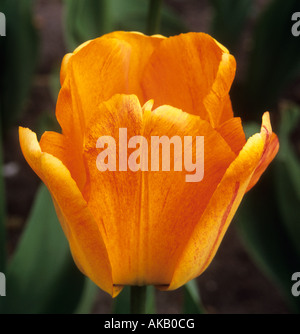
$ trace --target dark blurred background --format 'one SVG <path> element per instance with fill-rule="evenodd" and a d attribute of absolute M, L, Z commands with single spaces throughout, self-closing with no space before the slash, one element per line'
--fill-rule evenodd
<path fill-rule="evenodd" d="M 291 273 L 300 270 L 300 239 L 299 189 L 300 124 L 299 120 L 300 90 L 300 38 L 291 34 L 291 14 L 300 10 L 298 1 L 256 0 L 201 0 L 165 0 L 161 19 L 160 30 L 162 34 L 171 35 L 189 31 L 207 32 L 226 46 L 237 59 L 237 73 L 231 94 L 235 115 L 242 117 L 247 136 L 259 130 L 262 114 L 266 109 L 271 112 L 272 125 L 282 141 L 281 151 L 273 169 L 264 175 L 257 188 L 246 196 L 223 241 L 212 263 L 203 275 L 196 280 L 200 292 L 202 303 L 207 313 L 298 313 L 300 309 L 300 299 L 291 295 Z M 108 10 L 104 1 L 37 0 L 33 1 L 6 1 L 0 0 L 0 10 L 7 16 L 7 37 L 0 37 L 1 57 L 1 102 L 4 191 L 2 197 L 6 235 L 5 247 L 7 264 L 13 258 L 28 222 L 40 181 L 24 160 L 19 147 L 17 125 L 26 126 L 40 134 L 47 129 L 57 129 L 55 117 L 55 107 L 59 86 L 58 74 L 62 57 L 83 41 L 113 30 L 133 30 L 146 32 L 148 1 L 113 1 L 113 6 Z M 172 292 L 155 292 L 157 313 L 181 313 L 186 291 L 182 288 Z M 96 289 L 97 296 L 92 304 L 91 313 L 110 313 L 113 306 L 112 298 Z"/>

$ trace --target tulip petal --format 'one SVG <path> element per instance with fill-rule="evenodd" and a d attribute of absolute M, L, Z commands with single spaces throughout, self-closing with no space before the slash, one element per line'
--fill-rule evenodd
<path fill-rule="evenodd" d="M 138 96 L 142 104 L 145 102 L 140 84 L 141 78 L 145 67 L 153 51 L 164 37 L 155 36 L 151 37 L 139 33 L 119 32 L 115 32 L 103 36 L 85 43 L 75 50 L 73 54 L 67 54 L 63 60 L 61 74 L 61 82 L 64 83 L 68 77 L 71 81 L 63 88 L 66 92 L 61 93 L 58 99 L 57 106 L 57 118 L 61 126 L 64 133 L 70 130 L 70 124 L 68 120 L 73 117 L 70 113 L 76 113 L 81 115 L 75 117 L 79 118 L 82 122 L 81 127 L 88 123 L 93 114 L 100 103 L 107 100 L 117 93 L 129 94 L 133 93 Z M 66 103 L 70 104 L 66 109 Z"/>
<path fill-rule="evenodd" d="M 63 84 L 65 80 L 67 74 L 67 70 L 69 61 L 73 55 L 73 53 L 69 53 L 64 56 L 61 64 L 60 77 L 60 83 L 62 87 L 63 85 Z"/>
<path fill-rule="evenodd" d="M 51 194 L 63 229 L 70 244 L 71 251 L 75 261 L 80 269 L 97 284 L 100 288 L 114 296 L 120 291 L 120 287 L 114 288 L 112 283 L 111 268 L 106 248 L 97 226 L 75 182 L 72 178 L 68 169 L 64 166 L 60 160 L 50 154 L 42 152 L 35 133 L 26 128 L 20 128 L 19 132 L 21 148 L 25 158 L 31 167 L 43 181 L 48 188 Z"/>
<path fill-rule="evenodd" d="M 232 118 L 231 118 L 216 128 L 216 129 L 226 141 L 233 151 L 237 156 L 245 144 L 246 140 L 242 125 L 241 119 L 236 117 Z"/>
<path fill-rule="evenodd" d="M 251 137 L 247 142 L 236 159 L 232 162 L 214 193 L 201 218 L 195 228 L 177 264 L 174 273 L 171 284 L 167 287 L 161 287 L 168 290 L 175 289 L 201 274 L 211 262 L 232 219 L 248 187 L 255 172 L 260 165 L 262 159 L 265 159 L 265 164 L 269 163 L 273 158 L 273 154 L 265 154 L 270 150 L 275 151 L 279 148 L 274 149 L 274 143 L 272 139 L 269 118 L 268 114 L 264 114 L 261 132 Z"/>
<path fill-rule="evenodd" d="M 77 157 L 82 154 L 83 136 L 85 125 L 84 115 L 81 111 L 81 107 L 75 90 L 69 76 L 64 80 L 63 85 L 59 93 L 58 99 L 56 107 L 56 117 L 62 128 L 62 132 L 65 137 L 67 142 L 72 143 L 73 147 L 74 155 Z"/>
<path fill-rule="evenodd" d="M 197 33 L 188 33 L 162 40 L 153 53 L 146 68 L 142 83 L 144 90 L 144 94 L 146 99 L 154 98 L 155 103 L 154 107 L 165 104 L 174 106 L 194 115 L 198 115 L 203 119 L 209 121 L 213 127 L 216 127 L 224 122 L 233 116 L 232 111 L 228 108 L 224 108 L 225 104 L 228 104 L 228 93 L 234 78 L 236 65 L 234 57 L 228 53 L 228 51 L 207 34 Z"/>
<path fill-rule="evenodd" d="M 69 62 L 72 56 L 85 47 L 92 41 L 90 40 L 88 40 L 77 47 L 73 52 L 74 53 L 69 53 L 65 55 L 62 61 L 60 75 L 60 81 L 62 87 L 64 81 L 67 74 L 67 70 Z"/>
<path fill-rule="evenodd" d="M 263 173 L 274 158 L 276 155 L 279 149 L 279 142 L 278 138 L 276 134 L 272 132 L 272 128 L 271 127 L 269 114 L 267 111 L 263 116 L 263 122 L 261 131 L 263 131 L 266 135 L 266 141 L 262 157 L 261 158 L 259 165 L 257 166 L 248 186 L 247 191 L 249 191 L 258 181 Z"/>
<path fill-rule="evenodd" d="M 141 84 L 142 78 L 143 80 L 144 71 L 154 50 L 158 47 L 162 40 L 167 39 L 163 36 L 159 35 L 147 36 L 141 33 L 133 32 L 128 33 L 123 31 L 118 31 L 103 36 L 103 38 L 116 39 L 120 40 L 125 41 L 129 44 L 131 49 L 128 82 L 128 90 L 119 93 L 133 94 L 137 96 L 141 104 L 143 104 L 149 99 L 145 99 L 145 98 Z"/>
<path fill-rule="evenodd" d="M 74 149 L 74 144 L 69 141 L 67 137 L 61 134 L 55 132 L 51 132 L 47 131 L 42 136 L 39 144 L 41 148 L 42 152 L 46 152 L 52 155 L 60 160 L 67 168 L 70 172 L 72 177 L 76 182 L 79 189 L 82 190 L 85 184 L 86 180 L 86 176 L 85 167 L 83 163 L 82 155 L 75 155 L 79 152 Z"/>
<path fill-rule="evenodd" d="M 186 176 L 197 172 L 187 172 L 183 166 L 183 172 L 151 172 L 145 175 L 144 180 L 148 195 L 147 202 L 148 207 L 147 218 L 149 222 L 145 224 L 148 245 L 145 257 L 145 267 L 150 260 L 154 261 L 149 268 L 144 268 L 148 278 L 153 275 L 152 283 L 159 280 L 154 276 L 165 275 L 165 281 L 170 282 L 174 268 L 190 235 L 206 207 L 213 193 L 229 165 L 236 157 L 227 143 L 211 126 L 208 122 L 202 120 L 197 116 L 191 115 L 180 110 L 169 106 L 163 106 L 154 110 L 145 125 L 144 134 L 147 138 L 166 135 L 170 137 L 179 135 L 184 143 L 184 136 L 204 136 L 204 178 L 197 182 L 187 182 Z M 197 153 L 201 152 L 201 148 L 197 147 Z M 196 157 L 193 153 L 193 161 L 196 161 Z M 184 154 L 188 153 L 184 150 Z"/>
<path fill-rule="evenodd" d="M 158 284 L 169 284 L 176 264 L 182 250 L 217 186 L 229 165 L 236 157 L 227 143 L 222 137 L 208 122 L 170 106 L 163 106 L 149 112 L 149 103 L 143 110 L 136 96 L 118 95 L 100 105 L 99 111 L 90 122 L 85 138 L 85 156 L 89 182 L 84 194 L 90 209 L 97 221 L 107 247 L 112 267 L 114 284 L 129 285 Z M 204 136 L 204 154 L 205 168 L 203 182 L 186 182 L 186 174 L 195 174 L 195 171 L 187 172 L 183 166 L 182 171 L 175 171 L 173 166 L 169 171 L 151 171 L 150 147 L 153 136 L 166 136 L 170 138 L 177 135 L 184 143 L 184 136 L 193 136 L 195 145 L 195 136 Z M 132 171 L 127 165 L 127 171 L 118 171 L 120 161 L 119 128 L 127 130 L 127 139 L 125 143 L 125 151 L 131 136 L 143 136 L 148 141 L 148 171 Z M 116 154 L 116 168 L 113 172 L 108 170 L 101 172 L 97 169 L 96 161 L 101 151 L 96 145 L 101 136 L 109 136 L 115 139 L 116 149 L 109 144 L 107 153 Z M 131 149 L 128 153 L 128 159 L 135 150 Z M 197 158 L 193 150 L 193 162 Z M 173 152 L 170 161 L 174 160 Z"/>

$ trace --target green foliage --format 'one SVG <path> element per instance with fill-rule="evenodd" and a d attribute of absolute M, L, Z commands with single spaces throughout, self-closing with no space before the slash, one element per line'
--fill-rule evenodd
<path fill-rule="evenodd" d="M 300 161 L 296 154 L 294 145 L 291 140 L 291 136 L 298 126 L 298 130 L 300 127 L 300 109 L 296 106 L 291 105 L 283 109 L 281 114 L 282 116 L 279 131 L 279 136 L 281 148 L 276 163 L 275 178 L 275 184 L 278 201 L 278 206 L 282 220 L 288 235 L 300 260 Z"/>
<path fill-rule="evenodd" d="M 9 264 L 6 272 L 7 284 L 7 296 L 3 299 L 1 313 L 70 313 L 74 312 L 80 300 L 84 285 L 84 276 L 78 271 L 70 254 L 69 247 L 58 221 L 50 195 L 44 184 L 39 190 L 24 232 L 12 259 Z"/>
<path fill-rule="evenodd" d="M 0 0 L 0 11 L 6 14 L 6 37 L 1 37 L 0 40 L 0 108 L 2 121 L 2 125 L 4 129 L 13 123 L 24 109 L 24 105 L 30 89 L 38 57 L 38 36 L 34 25 L 32 13 L 32 0 Z"/>
<path fill-rule="evenodd" d="M 293 81 L 300 72 L 300 45 L 299 41 L 291 32 L 292 23 L 291 18 L 293 13 L 299 11 L 299 0 L 293 0 L 283 1 L 279 0 L 273 0 L 266 7 L 255 23 L 255 28 L 253 34 L 248 37 L 250 42 L 248 56 L 247 54 L 246 74 L 242 82 L 234 83 L 232 92 L 233 104 L 236 110 L 243 111 L 247 119 L 254 119 L 264 111 L 274 109 L 280 97 L 284 91 Z M 227 47 L 234 55 L 238 49 L 241 42 L 241 35 L 245 30 L 245 24 L 252 13 L 253 1 L 249 0 L 211 0 L 214 18 L 211 30 L 212 35 Z M 237 65 L 239 71 L 239 62 Z"/>
<path fill-rule="evenodd" d="M 149 6 L 147 22 L 147 26 L 146 31 L 147 35 L 151 35 L 160 33 L 161 13 L 162 6 L 163 2 L 163 0 L 150 0 L 149 2 Z"/>
<path fill-rule="evenodd" d="M 253 42 L 252 49 L 250 53 L 249 62 L 245 83 L 243 90 L 244 100 L 243 106 L 250 114 L 259 115 L 264 111 L 274 107 L 278 101 L 278 99 L 285 89 L 300 72 L 300 44 L 298 39 L 292 35 L 291 31 L 292 23 L 291 19 L 292 13 L 299 11 L 299 0 L 293 0 L 285 1 L 277 0 L 273 0 L 259 18 L 255 31 L 252 37 Z"/>
<path fill-rule="evenodd" d="M 93 304 L 94 304 L 95 300 L 95 298 L 99 289 L 90 279 L 86 277 L 85 279 L 84 288 L 83 290 L 81 299 L 78 304 L 74 313 L 77 314 L 87 314 L 91 313 Z"/>
<path fill-rule="evenodd" d="M 100 36 L 106 33 L 117 30 L 146 32 L 148 16 L 148 0 L 87 0 L 83 1 L 79 0 L 64 0 L 65 8 L 65 24 L 66 40 L 70 51 L 74 50 L 77 46 L 86 41 Z M 186 31 L 186 28 L 180 19 L 167 7 L 163 6 L 161 14 L 161 29 L 160 33 L 167 36 L 180 33 Z"/>
<path fill-rule="evenodd" d="M 184 296 L 183 313 L 186 314 L 201 314 L 205 313 L 204 307 L 202 304 L 199 291 L 195 280 L 190 281 L 184 285 Z"/>
<path fill-rule="evenodd" d="M 113 304 L 112 313 L 115 314 L 129 314 L 130 312 L 130 288 L 129 286 L 125 286 L 118 296 L 113 300 Z"/>

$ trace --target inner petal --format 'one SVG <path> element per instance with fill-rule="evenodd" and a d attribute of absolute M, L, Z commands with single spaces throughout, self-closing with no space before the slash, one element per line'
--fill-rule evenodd
<path fill-rule="evenodd" d="M 151 111 L 146 108 L 142 109 L 136 96 L 117 95 L 100 106 L 99 112 L 91 121 L 85 136 L 84 157 L 88 172 L 88 185 L 84 191 L 84 196 L 104 238 L 112 267 L 114 284 L 131 285 L 153 284 L 158 285 L 169 284 L 178 258 L 193 229 L 201 216 L 212 194 L 235 155 L 229 146 L 219 133 L 213 129 L 209 123 L 199 118 L 169 106 L 163 106 Z M 154 136 L 171 138 L 177 135 L 184 144 L 184 136 L 204 136 L 204 179 L 200 182 L 186 182 L 186 176 L 195 172 L 187 172 L 183 167 L 181 171 L 175 170 L 174 157 L 175 151 L 171 151 L 170 157 L 171 165 L 170 171 L 165 171 L 161 168 L 157 171 L 151 170 L 151 142 Z M 133 136 L 143 136 L 148 144 L 148 171 L 132 171 L 128 163 L 126 172 L 118 169 L 120 160 L 119 156 L 120 128 L 127 129 L 126 147 Z M 98 156 L 103 150 L 96 147 L 99 137 L 110 136 L 116 141 L 116 171 L 99 171 L 96 161 Z M 127 150 L 127 159 L 136 150 L 132 148 Z M 196 159 L 194 146 L 193 159 Z"/>
<path fill-rule="evenodd" d="M 207 34 L 195 33 L 190 33 L 172 37 L 162 41 L 154 51 L 147 65 L 142 81 L 142 85 L 146 99 L 154 98 L 155 103 L 154 107 L 167 104 L 181 109 L 189 113 L 200 116 L 201 118 L 210 122 L 213 127 L 217 126 L 233 116 L 231 108 L 223 108 L 228 102 L 228 93 L 235 75 L 236 64 L 233 56 L 223 47 Z"/>
<path fill-rule="evenodd" d="M 114 32 L 88 42 L 73 53 L 65 58 L 62 67 L 62 74 L 65 92 L 60 94 L 57 105 L 57 118 L 62 128 L 64 133 L 76 130 L 80 132 L 82 127 L 89 123 L 89 119 L 93 116 L 95 109 L 100 103 L 109 99 L 115 94 L 136 94 L 141 101 L 143 101 L 143 93 L 140 84 L 144 69 L 153 51 L 164 37 L 151 37 L 136 33 L 122 32 Z M 80 127 L 70 129 L 70 119 L 75 117 L 80 119 Z"/>

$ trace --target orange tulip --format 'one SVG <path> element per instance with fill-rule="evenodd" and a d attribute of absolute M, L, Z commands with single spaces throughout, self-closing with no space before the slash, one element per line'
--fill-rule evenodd
<path fill-rule="evenodd" d="M 63 59 L 61 71 L 61 90 L 57 102 L 56 115 L 63 133 L 45 132 L 38 143 L 35 133 L 26 128 L 20 128 L 20 142 L 23 153 L 28 163 L 49 189 L 62 227 L 69 242 L 73 257 L 79 269 L 101 288 L 113 296 L 117 295 L 124 285 L 153 285 L 165 290 L 175 289 L 201 274 L 211 262 L 230 223 L 244 195 L 257 181 L 277 153 L 279 145 L 277 137 L 272 131 L 268 112 L 263 115 L 261 131 L 246 141 L 240 119 L 233 116 L 229 92 L 235 73 L 235 60 L 228 50 L 208 35 L 200 33 L 190 33 L 168 38 L 161 36 L 148 36 L 138 33 L 115 32 L 85 43 Z M 99 171 L 96 165 L 97 156 L 102 151 L 95 145 L 100 136 L 110 136 L 119 140 L 119 128 L 127 128 L 128 137 L 141 135 L 149 141 L 152 136 L 204 136 L 204 178 L 199 182 L 185 182 L 186 171 L 131 171 Z"/>

